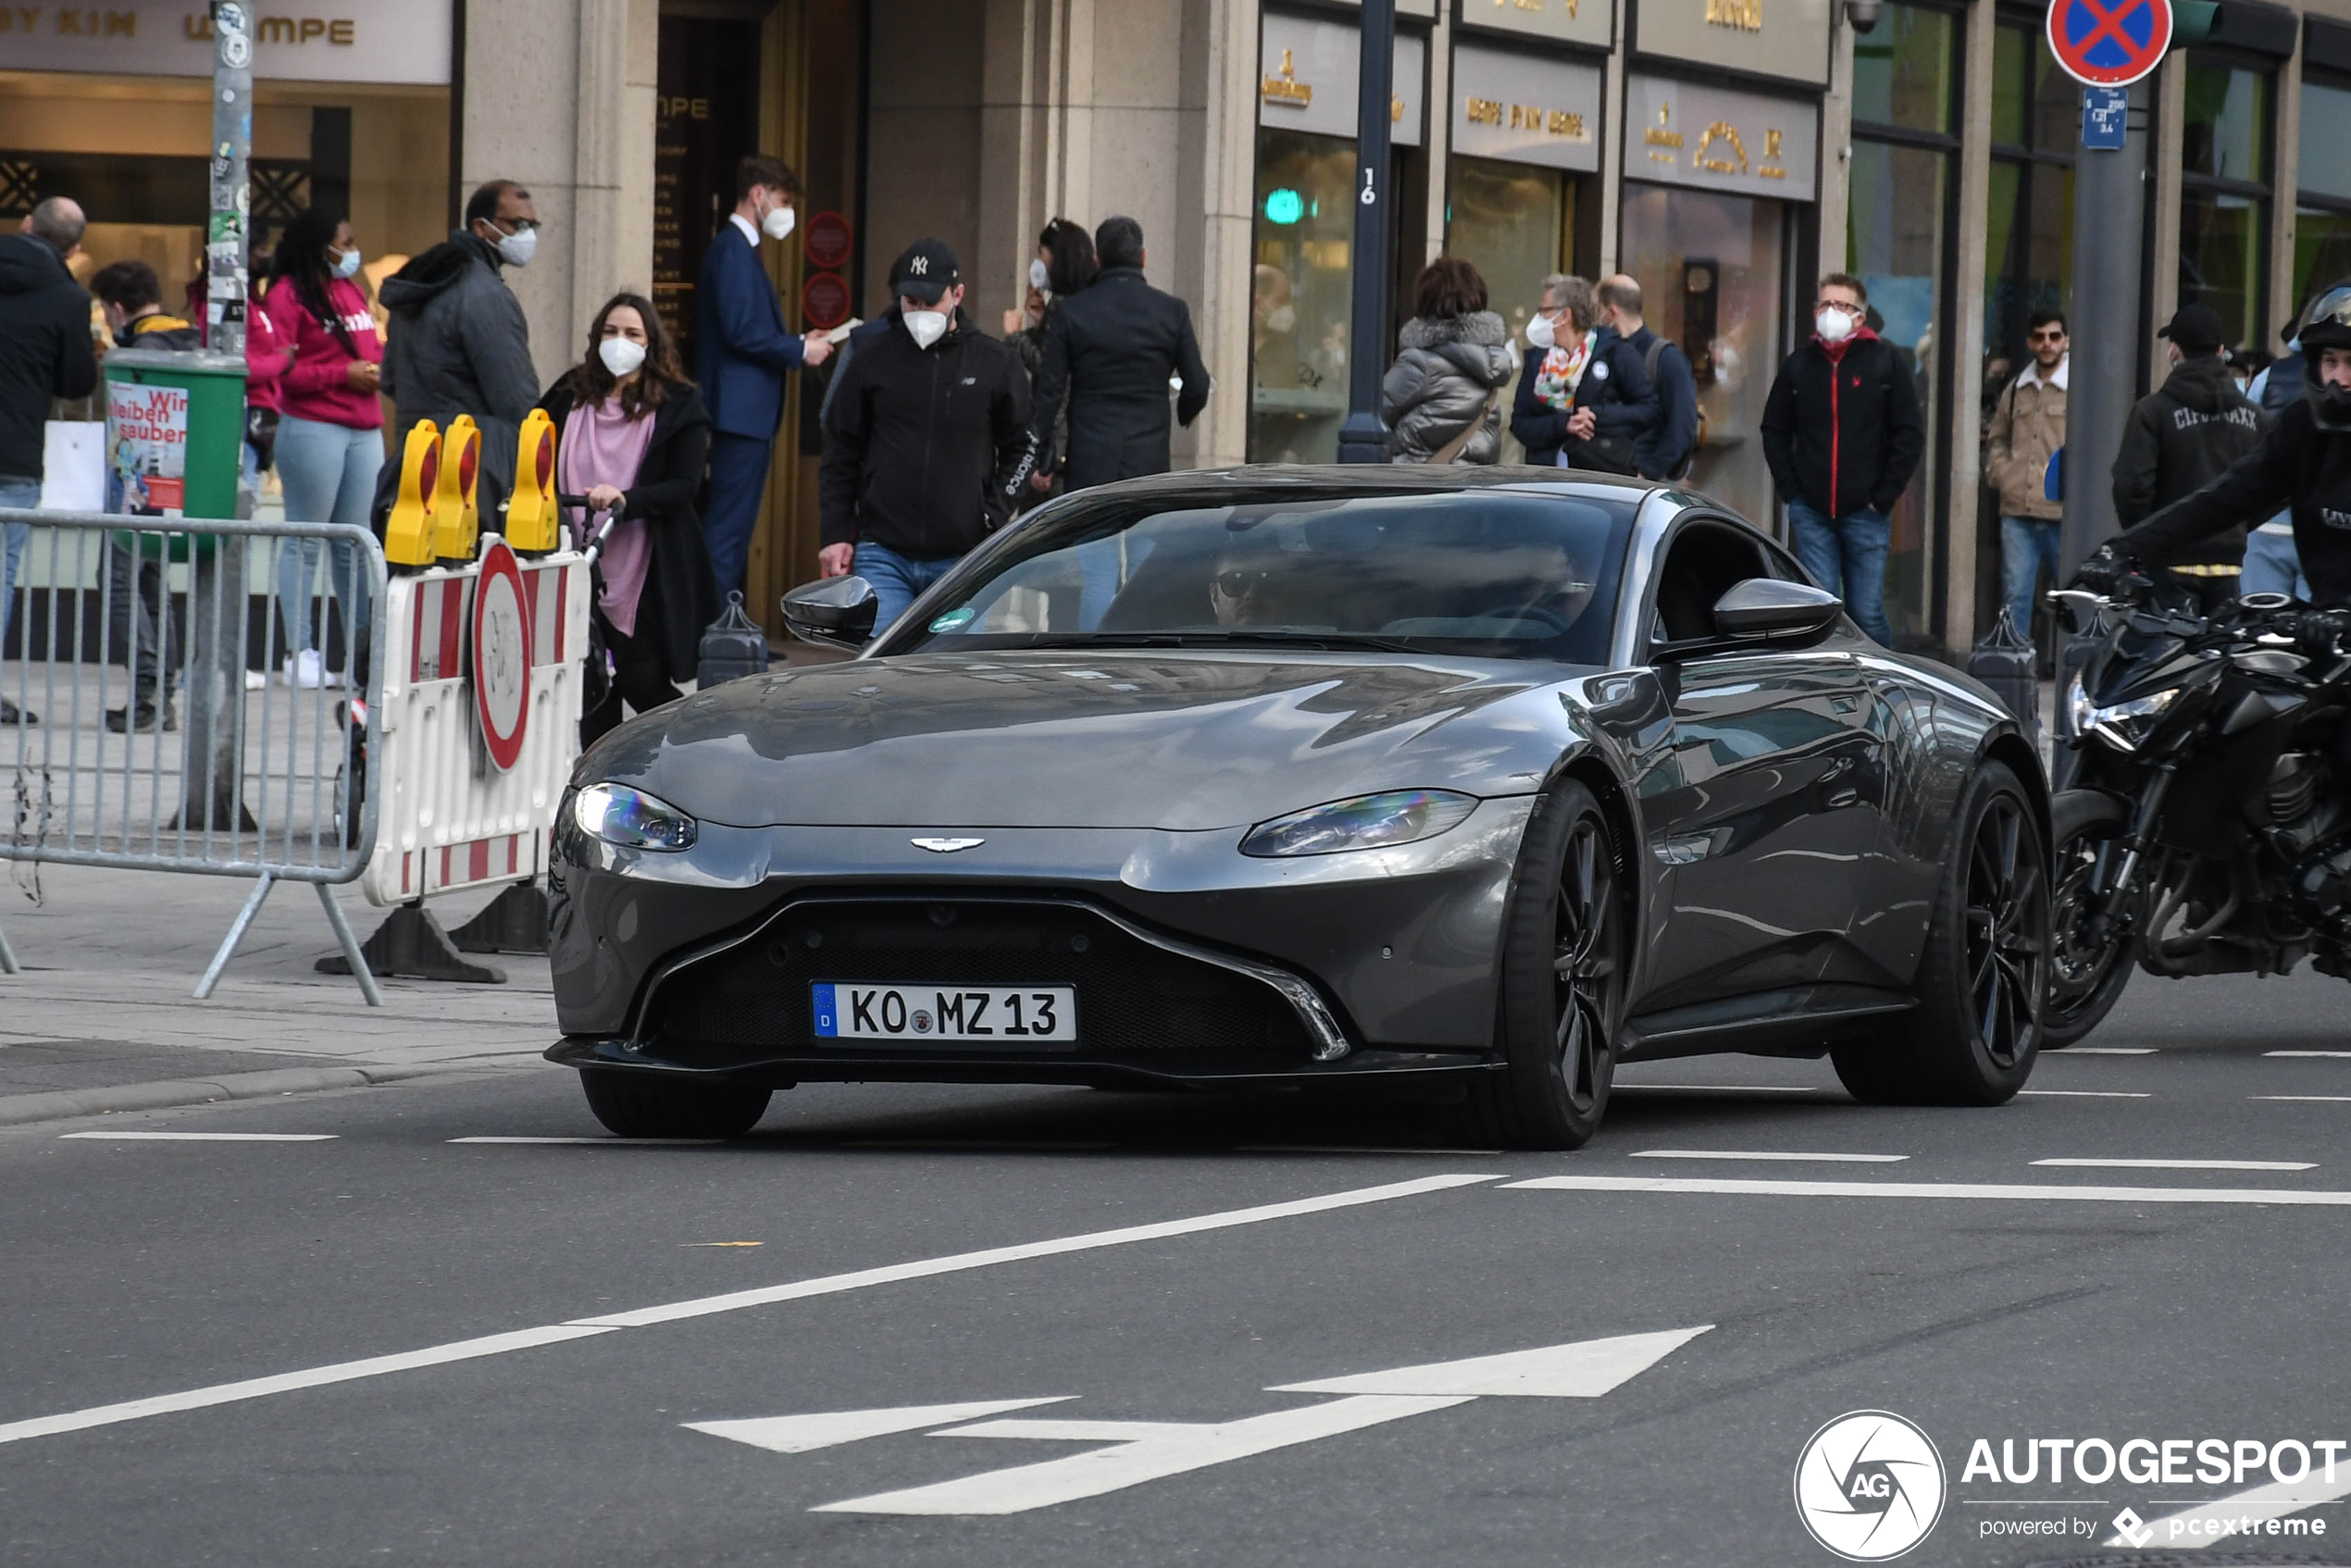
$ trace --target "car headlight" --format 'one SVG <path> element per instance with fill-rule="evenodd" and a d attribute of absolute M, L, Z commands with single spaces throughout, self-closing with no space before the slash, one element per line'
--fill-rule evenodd
<path fill-rule="evenodd" d="M 693 818 L 649 793 L 618 784 L 598 783 L 578 790 L 570 806 L 574 822 L 585 833 L 614 845 L 675 852 L 692 847 L 697 837 L 697 823 Z"/>
<path fill-rule="evenodd" d="M 1288 857 L 1392 847 L 1441 834 L 1465 819 L 1478 805 L 1475 797 L 1447 790 L 1404 790 L 1324 803 L 1253 826 L 1241 841 L 1241 852 L 1257 857 Z"/>
<path fill-rule="evenodd" d="M 2174 688 L 2103 708 L 2084 703 L 2087 716 L 2076 722 L 2082 732 L 2094 733 L 2120 752 L 2133 752 L 2156 718 L 2165 712 L 2180 695 L 2179 689 Z"/>

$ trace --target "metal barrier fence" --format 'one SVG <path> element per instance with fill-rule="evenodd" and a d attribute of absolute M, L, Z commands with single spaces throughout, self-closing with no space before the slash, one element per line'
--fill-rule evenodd
<path fill-rule="evenodd" d="M 276 882 L 310 882 L 369 1005 L 381 997 L 330 888 L 360 877 L 375 848 L 380 730 L 375 698 L 383 670 L 387 571 L 379 545 L 367 529 L 351 526 L 152 517 L 0 508 L 0 544 L 11 567 L 0 605 L 0 695 L 20 716 L 0 727 L 0 859 L 251 877 L 257 883 L 193 994 L 208 996 Z M 16 973 L 18 962 L 0 932 L 0 971 Z"/>

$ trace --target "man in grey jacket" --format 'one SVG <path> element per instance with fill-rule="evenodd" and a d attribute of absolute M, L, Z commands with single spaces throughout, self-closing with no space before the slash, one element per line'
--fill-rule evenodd
<path fill-rule="evenodd" d="M 414 258 L 382 286 L 380 299 L 392 317 L 379 388 L 394 401 L 394 432 L 401 444 L 417 419 L 431 418 L 444 432 L 456 414 L 470 414 L 482 430 L 478 495 L 487 529 L 512 491 L 520 426 L 541 394 L 521 306 L 499 274 L 502 266 L 526 267 L 535 251 L 540 228 L 529 193 L 512 180 L 498 180 L 478 188 L 465 207 L 465 227 Z M 397 490 L 402 445 L 395 445 L 377 497 L 378 527 Z"/>

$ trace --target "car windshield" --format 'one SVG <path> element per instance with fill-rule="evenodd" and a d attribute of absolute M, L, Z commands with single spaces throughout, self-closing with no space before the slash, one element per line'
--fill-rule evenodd
<path fill-rule="evenodd" d="M 1469 492 L 1191 504 L 1159 498 L 1044 516 L 954 575 L 946 599 L 928 604 L 924 627 L 895 627 L 880 653 L 1054 647 L 1284 645 L 1417 652 L 1597 665 L 1607 661 L 1619 570 L 1633 506 L 1626 502 L 1473 489 Z"/>

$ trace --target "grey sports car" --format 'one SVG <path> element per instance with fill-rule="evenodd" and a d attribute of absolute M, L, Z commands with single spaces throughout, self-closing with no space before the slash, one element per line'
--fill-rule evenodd
<path fill-rule="evenodd" d="M 1985 1105 L 2014 1095 L 2035 1061 L 2049 933 L 2046 791 L 2037 752 L 1986 691 L 1938 664 L 1881 650 L 1763 533 L 1704 496 L 1673 487 L 1536 469 L 1258 467 L 1135 480 L 1069 496 L 989 539 L 866 646 L 876 600 L 853 576 L 795 590 L 784 612 L 801 636 L 864 650 L 857 659 L 733 681 L 621 726 L 582 757 L 560 813 L 552 880 L 559 1062 L 579 1068 L 593 1113 L 622 1136 L 733 1136 L 798 1081 L 927 1080 L 1181 1087 L 1410 1075 L 1453 1079 L 1481 1135 L 1524 1146 L 1574 1148 L 1599 1125 L 1617 1063 L 1721 1051 L 1819 1057 L 1863 1101 Z"/>

